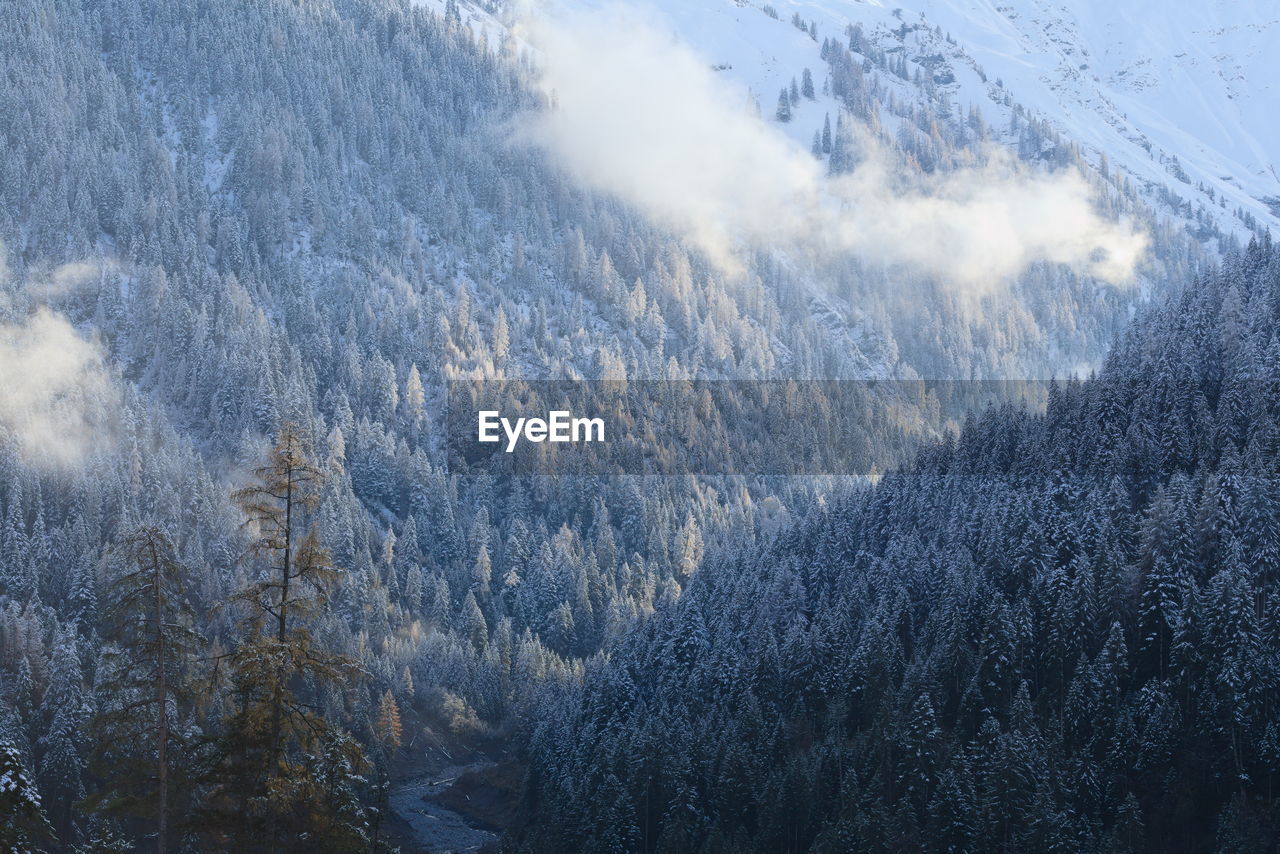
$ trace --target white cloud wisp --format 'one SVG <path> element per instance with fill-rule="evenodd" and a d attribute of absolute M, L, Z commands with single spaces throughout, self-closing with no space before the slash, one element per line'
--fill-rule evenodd
<path fill-rule="evenodd" d="M 705 59 L 631 12 L 618 8 L 525 18 L 521 34 L 539 52 L 540 82 L 553 106 L 535 116 L 529 134 L 583 184 L 615 194 L 687 237 L 725 271 L 740 270 L 742 249 L 752 245 L 803 247 L 855 254 L 871 262 L 906 266 L 968 289 L 985 290 L 1012 277 L 1036 261 L 1059 262 L 1116 284 L 1128 281 L 1145 252 L 1146 236 L 1098 214 L 1085 179 L 1072 170 L 1049 174 L 1030 171 L 999 150 L 992 152 L 987 165 L 930 176 L 903 174 L 869 141 L 862 140 L 863 159 L 851 174 L 828 179 L 824 164 L 746 107 L 749 94 L 720 78 Z"/>
<path fill-rule="evenodd" d="M 118 408 L 118 393 L 108 374 L 100 347 L 80 334 L 64 316 L 39 303 L 46 297 L 65 295 L 101 270 L 101 265 L 75 264 L 57 268 L 44 284 L 28 285 L 26 303 L 36 303 L 32 311 L 17 310 L 4 290 L 4 271 L 0 268 L 0 319 L 0 349 L 0 427 L 15 439 L 25 464 L 39 466 L 62 466 L 77 464 L 91 448 L 107 439 L 112 416 Z M 5 251 L 0 245 L 0 264 Z"/>

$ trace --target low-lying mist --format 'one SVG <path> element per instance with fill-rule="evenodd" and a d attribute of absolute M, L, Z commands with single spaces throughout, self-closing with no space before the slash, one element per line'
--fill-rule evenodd
<path fill-rule="evenodd" d="M 118 393 L 108 374 L 100 347 L 80 334 L 64 316 L 44 303 L 79 286 L 99 268 L 86 263 L 61 266 L 36 282 L 23 283 L 26 293 L 20 302 L 9 295 L 7 273 L 0 265 L 0 427 L 14 439 L 25 463 L 43 466 L 76 464 L 97 444 L 108 441 L 111 417 L 118 405 Z M 0 245 L 0 260 L 5 254 Z"/>
<path fill-rule="evenodd" d="M 612 8 L 525 17 L 520 34 L 538 51 L 539 82 L 553 106 L 530 118 L 527 134 L 585 185 L 618 195 L 684 235 L 726 272 L 741 270 L 745 253 L 753 245 L 856 255 L 869 262 L 909 267 L 962 289 L 981 292 L 1010 279 L 1036 261 L 1060 263 L 1118 285 L 1129 281 L 1147 246 L 1146 236 L 1127 224 L 1110 221 L 1097 212 L 1088 182 L 1076 171 L 1036 172 L 1021 165 L 1002 149 L 991 149 L 984 165 L 929 176 L 899 168 L 865 132 L 858 138 L 860 162 L 851 173 L 829 178 L 825 164 L 747 106 L 750 93 L 715 74 L 708 60 L 676 41 L 659 23 L 632 10 Z"/>

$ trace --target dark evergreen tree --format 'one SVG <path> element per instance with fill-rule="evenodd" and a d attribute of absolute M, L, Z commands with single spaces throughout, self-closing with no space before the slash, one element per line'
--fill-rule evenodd
<path fill-rule="evenodd" d="M 102 654 L 95 691 L 100 706 L 91 723 L 96 755 L 96 770 L 105 783 L 88 799 L 87 806 L 111 815 L 146 819 L 146 836 L 154 836 L 157 853 L 168 850 L 170 808 L 176 752 L 185 740 L 180 724 L 191 712 L 194 699 L 194 663 L 207 646 L 194 627 L 194 614 L 189 601 L 189 570 L 177 560 L 169 536 L 157 527 L 143 526 L 124 536 L 118 546 L 123 568 L 111 579 L 106 638 L 113 643 Z"/>

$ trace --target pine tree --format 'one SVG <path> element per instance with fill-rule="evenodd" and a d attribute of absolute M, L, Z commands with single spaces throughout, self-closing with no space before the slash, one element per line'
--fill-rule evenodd
<path fill-rule="evenodd" d="M 193 613 L 187 598 L 188 571 L 176 558 L 169 536 L 155 526 L 142 526 L 122 539 L 118 548 L 126 567 L 111 581 L 107 636 L 113 643 L 103 654 L 97 691 L 103 705 L 92 723 L 98 753 L 96 764 L 107 783 L 89 799 L 90 805 L 109 814 L 153 818 L 157 851 L 161 854 L 167 850 L 173 732 L 170 715 L 182 716 L 192 701 L 191 660 L 204 645 L 204 639 L 192 627 Z"/>
<path fill-rule="evenodd" d="M 469 639 L 477 654 L 482 653 L 488 640 L 488 628 L 487 623 L 479 607 L 473 591 L 468 591 L 463 603 L 462 609 L 459 615 L 459 629 L 463 635 Z"/>
<path fill-rule="evenodd" d="M 703 556 L 704 546 L 700 529 L 691 513 L 686 518 L 684 523 L 677 536 L 676 551 L 676 568 L 677 578 L 684 582 L 694 573 Z"/>
<path fill-rule="evenodd" d="M 510 333 L 506 313 L 502 306 L 499 306 L 494 324 L 493 341 L 493 354 L 495 363 L 500 366 L 505 364 L 509 354 L 510 340 Z"/>
<path fill-rule="evenodd" d="M 61 629 L 55 639 L 49 665 L 49 681 L 42 700 L 39 714 L 47 723 L 44 735 L 39 740 L 38 782 L 50 805 L 50 816 L 59 834 L 70 829 L 75 811 L 74 806 L 85 795 L 84 782 L 85 764 L 81 752 L 84 740 L 84 725 L 89 710 L 85 694 L 79 647 L 73 627 L 67 626 Z"/>
<path fill-rule="evenodd" d="M 792 117 L 792 113 L 791 100 L 785 88 L 781 90 L 775 115 L 776 119 L 781 122 L 789 122 Z"/>
<path fill-rule="evenodd" d="M 341 822 L 323 804 L 335 794 L 330 774 L 357 778 L 367 764 L 357 744 L 318 711 L 318 704 L 304 692 L 356 678 L 360 672 L 350 659 L 315 645 L 310 624 L 328 602 L 331 585 L 338 575 L 313 519 L 323 490 L 324 475 L 311 461 L 306 437 L 297 425 L 284 424 L 266 465 L 255 470 L 256 483 L 234 493 L 253 535 L 249 553 L 260 561 L 259 575 L 227 603 L 242 612 L 241 639 L 227 656 L 233 702 L 207 774 L 212 791 L 198 823 L 213 844 L 272 850 L 359 851 L 367 842 L 361 820 L 354 813 Z"/>
<path fill-rule="evenodd" d="M 425 392 L 418 368 L 416 363 L 411 365 L 402 402 L 406 416 L 411 423 L 415 423 L 424 416 Z"/>
<path fill-rule="evenodd" d="M 44 845 L 53 841 L 53 831 L 45 814 L 40 795 L 33 780 L 25 767 L 20 751 L 13 744 L 0 740 L 0 852 L 40 852 Z"/>
<path fill-rule="evenodd" d="M 399 708 L 391 692 L 387 690 L 383 694 L 379 702 L 378 712 L 374 728 L 375 733 L 379 741 L 388 752 L 392 752 L 400 746 L 402 734 L 402 728 Z"/>
<path fill-rule="evenodd" d="M 481 544 L 472 572 L 471 589 L 479 599 L 485 599 L 489 596 L 492 579 L 492 566 L 487 544 Z"/>

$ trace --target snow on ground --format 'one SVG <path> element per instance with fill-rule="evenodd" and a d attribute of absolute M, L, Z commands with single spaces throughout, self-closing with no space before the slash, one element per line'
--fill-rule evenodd
<path fill-rule="evenodd" d="M 459 18 L 464 25 L 471 28 L 477 37 L 483 38 L 491 48 L 497 48 L 503 36 L 510 29 L 496 10 L 509 8 L 507 0 L 490 0 L 490 2 L 477 2 L 473 0 L 458 0 L 455 4 Z M 446 14 L 451 0 L 407 0 L 410 4 L 428 9 L 442 16 Z"/>
<path fill-rule="evenodd" d="M 1268 226 L 1280 227 L 1280 110 L 1276 110 L 1276 61 L 1266 48 L 1280 40 L 1280 4 L 1260 0 L 890 0 L 541 0 L 518 8 L 555 9 L 560 15 L 581 9 L 623 6 L 646 11 L 719 71 L 752 92 L 764 116 L 772 121 L 779 90 L 811 68 L 819 91 L 815 100 L 801 102 L 785 132 L 806 149 L 828 113 L 836 114 L 836 101 L 820 92 L 825 69 L 819 50 L 823 37 L 847 42 L 847 27 L 857 24 L 877 47 L 907 58 L 912 76 L 917 68 L 931 76 L 959 111 L 975 105 L 997 134 L 1009 124 L 1010 100 L 1050 123 L 1097 165 L 1104 153 L 1110 165 L 1134 179 L 1156 209 L 1162 192 L 1182 200 L 1184 217 L 1199 208 L 1224 231 L 1248 237 L 1238 209 Z M 461 18 L 493 42 L 516 15 L 513 0 L 460 1 Z M 882 82 L 903 99 L 924 97 L 911 83 L 882 75 Z M 791 23 L 796 15 L 817 27 L 817 40 Z M 411 0 L 442 12 L 449 0 Z"/>
<path fill-rule="evenodd" d="M 914 0 L 913 7 L 950 32 L 991 75 L 1000 75 L 1016 99 L 1048 117 L 1074 137 L 1135 174 L 1157 182 L 1176 178 L 1175 155 L 1191 184 L 1172 187 L 1193 200 L 1198 181 L 1226 196 L 1228 209 L 1238 205 L 1272 225 L 1280 221 L 1280 121 L 1274 47 L 1280 42 L 1280 3 L 1242 0 L 1094 0 L 1071 3 L 1035 0 Z"/>
<path fill-rule="evenodd" d="M 1194 207 L 1203 205 L 1224 230 L 1245 233 L 1234 213 L 1237 206 L 1267 224 L 1280 225 L 1280 112 L 1277 108 L 1276 58 L 1265 48 L 1280 42 L 1280 4 L 1229 0 L 1090 0 L 1068 4 L 1051 0 L 904 0 L 884 4 L 873 0 L 752 0 L 636 0 L 661 10 L 686 42 L 760 93 L 766 115 L 771 115 L 777 92 L 806 66 L 821 74 L 820 41 L 825 37 L 843 40 L 846 27 L 856 24 L 883 50 L 904 51 L 912 68 L 926 67 L 960 110 L 975 104 L 997 130 L 1008 123 L 1004 93 L 1080 145 L 1095 164 L 1101 155 L 1151 189 L 1163 185 Z M 822 100 L 802 106 L 789 130 L 805 145 L 831 105 Z M 816 42 L 790 23 L 795 14 L 818 25 Z M 776 20 L 763 11 L 771 4 Z M 928 28 L 941 27 L 941 39 Z"/>

